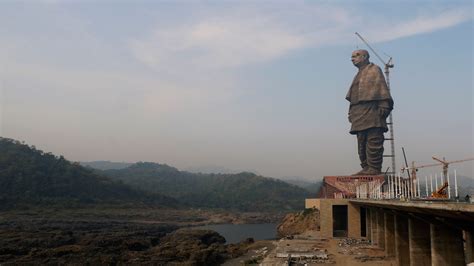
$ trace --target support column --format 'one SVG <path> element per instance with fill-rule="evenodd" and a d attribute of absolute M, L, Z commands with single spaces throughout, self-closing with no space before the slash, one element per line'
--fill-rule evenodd
<path fill-rule="evenodd" d="M 395 234 L 394 229 L 394 216 L 390 213 L 386 212 L 384 213 L 385 235 L 385 254 L 387 257 L 391 257 L 395 256 L 395 243 L 394 238 Z"/>
<path fill-rule="evenodd" d="M 376 209 L 371 209 L 371 244 L 374 245 L 378 245 L 378 232 L 377 227 L 378 229 L 377 222 L 377 217 L 378 217 Z"/>
<path fill-rule="evenodd" d="M 398 265 L 403 266 L 410 265 L 409 247 L 408 226 L 408 218 L 398 215 L 394 215 L 395 239 L 395 248 L 396 252 L 395 256 Z"/>
<path fill-rule="evenodd" d="M 382 210 L 377 210 L 377 238 L 378 236 L 377 243 L 379 248 L 384 249 L 385 249 L 385 234 L 384 215 L 384 211 Z"/>
<path fill-rule="evenodd" d="M 461 266 L 465 265 L 464 248 L 462 236 L 462 230 L 457 229 L 443 225 L 437 225 L 431 224 L 430 228 L 431 240 L 431 258 L 433 266 L 445 266 L 443 265 L 457 266 L 457 265 Z"/>
<path fill-rule="evenodd" d="M 465 241 L 465 248 L 466 264 L 468 264 L 474 262 L 474 232 L 472 231 L 464 231 Z"/>
<path fill-rule="evenodd" d="M 373 212 L 372 209 L 367 208 L 366 211 L 366 229 L 367 239 L 372 242 L 372 234 L 371 229 L 372 231 L 371 222 L 371 216 Z"/>
<path fill-rule="evenodd" d="M 410 264 L 412 266 L 431 266 L 431 257 L 430 234 L 430 224 L 419 220 L 415 218 L 408 218 L 409 228 L 409 242 Z"/>

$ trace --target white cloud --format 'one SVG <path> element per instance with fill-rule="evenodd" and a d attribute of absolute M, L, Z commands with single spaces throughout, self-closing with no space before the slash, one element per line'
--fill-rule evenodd
<path fill-rule="evenodd" d="M 145 39 L 132 41 L 132 49 L 138 59 L 157 69 L 163 69 L 170 66 L 212 67 L 225 67 L 242 65 L 248 63 L 260 62 L 281 56 L 291 51 L 305 46 L 307 41 L 304 37 L 264 20 L 245 21 L 245 19 L 237 20 L 214 19 L 202 21 L 190 26 L 181 26 L 169 29 L 158 29 Z"/>
<path fill-rule="evenodd" d="M 451 27 L 472 19 L 472 15 L 470 11 L 465 9 L 458 9 L 454 10 L 450 10 L 437 14 L 431 15 L 433 16 L 423 15 L 407 21 L 402 22 L 392 25 L 384 25 L 384 28 L 373 29 L 370 34 L 374 36 L 373 41 L 378 41 L 378 42 L 394 40 L 405 37 L 413 36 L 419 34 L 427 33 Z"/>
<path fill-rule="evenodd" d="M 238 17 L 228 14 L 222 14 L 217 18 L 202 18 L 190 23 L 156 29 L 143 38 L 137 38 L 131 41 L 131 48 L 133 53 L 138 60 L 157 70 L 164 71 L 204 68 L 216 68 L 242 66 L 248 64 L 269 61 L 286 55 L 299 49 L 311 47 L 313 48 L 335 44 L 347 43 L 353 40 L 355 31 L 363 30 L 363 34 L 368 37 L 374 42 L 382 42 L 434 31 L 454 26 L 458 24 L 472 19 L 472 15 L 464 9 L 459 8 L 436 13 L 424 14 L 403 20 L 399 18 L 389 25 L 381 23 L 384 19 L 380 17 L 368 17 L 359 12 L 351 11 L 343 7 L 305 6 L 300 5 L 293 9 L 271 12 L 260 10 L 260 13 L 242 11 Z"/>

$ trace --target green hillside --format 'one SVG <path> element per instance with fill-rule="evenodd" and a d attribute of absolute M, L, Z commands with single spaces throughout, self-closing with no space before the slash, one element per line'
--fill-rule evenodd
<path fill-rule="evenodd" d="M 306 190 L 276 179 L 261 177 L 252 173 L 226 174 L 197 174 L 181 171 L 167 165 L 141 162 L 124 169 L 114 169 L 102 171 L 105 175 L 142 189 L 172 197 L 191 206 L 213 208 L 222 208 L 249 211 L 280 210 L 304 209 L 304 199 L 310 194 Z"/>
<path fill-rule="evenodd" d="M 124 202 L 145 202 L 170 206 L 176 204 L 175 200 L 167 197 L 145 193 L 121 183 L 99 175 L 92 170 L 83 167 L 76 163 L 72 163 L 61 156 L 56 156 L 51 153 L 47 153 L 15 140 L 0 137 L 0 207 L 13 206 L 18 203 L 39 204 L 49 204 L 53 203 L 66 204 L 73 202 L 77 203 Z"/>
<path fill-rule="evenodd" d="M 290 184 L 292 184 L 302 188 L 306 190 L 314 195 L 316 195 L 320 188 L 322 184 L 322 179 L 317 179 L 313 181 L 307 181 L 300 178 L 285 178 L 284 181 Z"/>

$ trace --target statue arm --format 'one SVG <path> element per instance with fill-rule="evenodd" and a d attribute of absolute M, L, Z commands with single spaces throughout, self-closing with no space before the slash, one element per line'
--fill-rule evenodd
<path fill-rule="evenodd" d="M 383 108 L 390 109 L 390 104 L 388 100 L 382 100 L 378 101 L 378 106 L 379 108 Z"/>
<path fill-rule="evenodd" d="M 348 116 L 348 120 L 351 124 L 352 123 L 351 114 L 351 106 L 349 107 Z"/>
<path fill-rule="evenodd" d="M 381 116 L 381 117 L 386 118 L 388 117 L 390 113 L 392 108 L 391 107 L 390 102 L 387 100 L 380 100 L 382 101 L 378 101 L 378 106 L 379 112 Z"/>

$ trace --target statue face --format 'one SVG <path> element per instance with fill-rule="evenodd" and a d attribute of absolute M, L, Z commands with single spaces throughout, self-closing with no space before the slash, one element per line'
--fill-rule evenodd
<path fill-rule="evenodd" d="M 351 58 L 352 63 L 356 66 L 359 66 L 363 64 L 368 63 L 368 53 L 364 50 L 357 50 L 353 52 Z"/>

